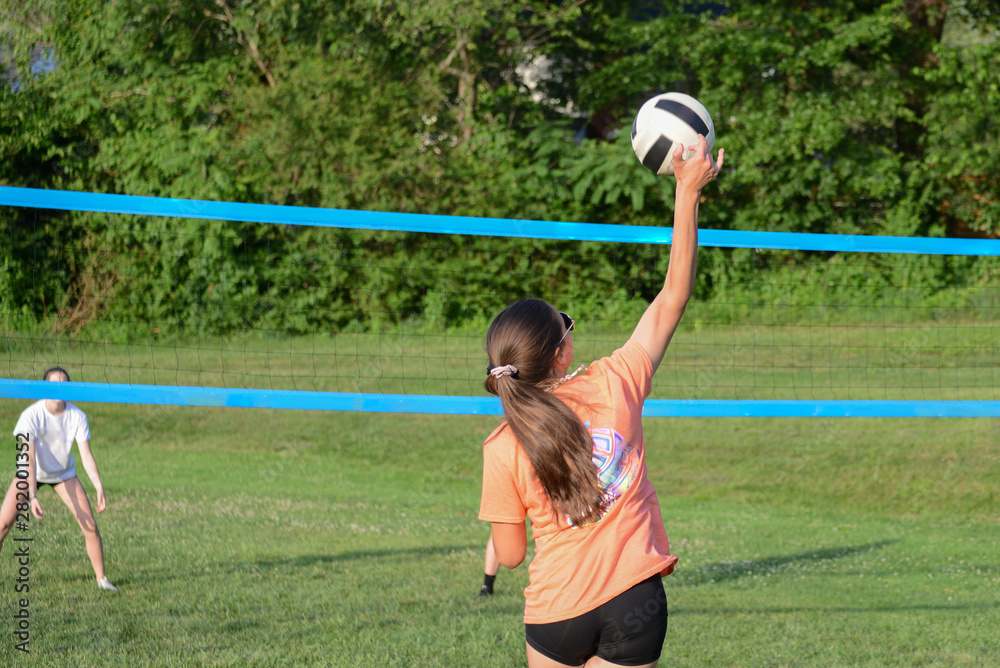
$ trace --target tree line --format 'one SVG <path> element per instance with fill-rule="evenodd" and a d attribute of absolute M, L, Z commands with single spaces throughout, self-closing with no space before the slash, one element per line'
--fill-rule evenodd
<path fill-rule="evenodd" d="M 642 225 L 670 225 L 673 180 L 653 177 L 631 154 L 628 129 L 639 104 L 652 94 L 674 89 L 696 96 L 711 112 L 728 160 L 724 175 L 704 193 L 703 226 L 744 230 L 995 238 L 1000 236 L 1000 162 L 995 109 L 1000 108 L 1000 11 L 992 0 L 674 2 L 646 0 L 447 0 L 431 3 L 390 1 L 82 0 L 75 2 L 1 0 L 0 22 L 0 185 L 346 209 Z M 510 272 L 511 257 L 525 258 L 524 279 L 504 289 L 514 294 L 541 288 L 532 274 L 561 265 L 559 291 L 600 295 L 605 304 L 643 296 L 618 284 L 626 279 L 614 258 L 628 256 L 634 272 L 662 265 L 662 248 L 594 250 L 562 243 L 494 240 L 463 252 L 421 250 L 416 238 L 296 230 L 273 226 L 17 211 L 5 206 L 0 214 L 4 269 L 0 274 L 0 311 L 10 330 L 41 321 L 74 333 L 109 315 L 167 332 L 207 318 L 213 331 L 231 332 L 261 321 L 296 332 L 396 322 L 432 313 L 442 327 L 493 311 L 489 281 Z M 734 263 L 728 251 L 706 257 L 697 297 L 710 301 L 724 285 L 749 285 L 760 272 L 793 272 L 836 279 L 845 263 L 810 253 Z M 997 277 L 985 263 L 941 258 L 921 262 L 920 281 L 929 286 L 969 285 Z M 446 283 L 476 272 L 474 301 Z M 414 285 L 421 262 L 433 262 L 441 271 Z M 286 316 L 261 303 L 296 304 Z M 568 251 L 588 261 L 566 263 Z"/>

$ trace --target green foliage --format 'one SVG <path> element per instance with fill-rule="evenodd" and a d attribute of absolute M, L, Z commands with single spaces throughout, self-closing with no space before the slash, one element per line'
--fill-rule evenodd
<path fill-rule="evenodd" d="M 703 226 L 796 232 L 997 237 L 1000 211 L 995 110 L 1000 103 L 998 19 L 989 2 L 832 2 L 806 10 L 791 2 L 714 3 L 601 1 L 595 2 L 343 2 L 78 2 L 3 3 L 0 60 L 15 73 L 20 89 L 0 85 L 0 183 L 17 186 L 319 207 L 639 225 L 670 225 L 672 180 L 654 178 L 633 158 L 626 128 L 644 97 L 667 89 L 694 93 L 710 110 L 727 157 L 725 174 L 704 192 Z M 104 315 L 126 331 L 236 331 L 252 322 L 299 332 L 426 319 L 448 327 L 492 313 L 500 257 L 529 273 L 533 265 L 563 268 L 559 285 L 539 280 L 507 285 L 508 296 L 537 292 L 554 301 L 602 298 L 601 308 L 617 308 L 623 276 L 609 258 L 630 254 L 641 271 L 662 271 L 661 249 L 577 248 L 578 261 L 559 260 L 569 247 L 547 241 L 483 240 L 471 257 L 482 266 L 459 266 L 459 254 L 423 252 L 414 238 L 390 246 L 345 232 L 331 243 L 314 232 L 221 222 L 125 220 L 45 212 L 36 220 L 7 210 L 0 217 L 7 259 L 0 308 L 5 323 L 58 317 L 69 332 Z M 698 299 L 712 300 L 721 286 L 753 285 L 756 271 L 798 272 L 798 284 L 823 274 L 861 288 L 836 262 L 802 256 L 780 267 L 736 261 L 739 251 L 704 254 Z M 393 271 L 419 276 L 421 262 L 434 262 L 465 282 L 463 296 L 447 283 L 419 285 Z M 923 283 L 981 281 L 980 272 L 939 272 L 928 264 Z M 50 48 L 58 67 L 44 75 L 29 74 L 32 52 Z M 274 323 L 268 301 L 293 306 L 294 317 Z M 650 295 L 625 289 L 637 301 Z"/>
<path fill-rule="evenodd" d="M 1000 85 L 995 74 L 1000 68 L 1000 50 L 994 42 L 958 48 L 941 47 L 938 51 L 939 66 L 923 74 L 936 91 L 934 102 L 926 117 L 928 132 L 924 147 L 927 163 L 934 177 L 930 185 L 938 195 L 947 232 L 951 234 L 996 237 L 1000 228 L 1000 161 L 995 148 L 1000 144 L 1000 134 L 995 115 L 988 110 L 1000 107 Z"/>

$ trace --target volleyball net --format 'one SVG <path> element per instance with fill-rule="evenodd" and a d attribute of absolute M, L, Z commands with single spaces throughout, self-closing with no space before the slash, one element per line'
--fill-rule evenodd
<path fill-rule="evenodd" d="M 452 414 L 500 414 L 500 405 L 482 387 L 487 362 L 482 340 L 490 318 L 512 300 L 539 296 L 574 316 L 577 363 L 605 356 L 624 343 L 648 302 L 662 287 L 672 230 L 665 228 L 387 213 L 184 200 L 0 187 L 0 315 L 4 344 L 0 397 L 149 404 Z M 698 287 L 656 377 L 646 416 L 1000 417 L 1000 241 L 801 234 L 715 230 L 701 228 Z M 74 382 L 54 386 L 38 379 L 51 366 L 65 367 Z"/>

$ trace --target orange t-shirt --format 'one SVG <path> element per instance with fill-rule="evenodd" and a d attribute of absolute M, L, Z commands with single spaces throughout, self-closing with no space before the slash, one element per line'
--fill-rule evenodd
<path fill-rule="evenodd" d="M 571 407 L 588 429 L 594 442 L 594 458 L 608 507 L 599 520 L 577 527 L 570 524 L 567 517 L 556 514 L 524 451 L 504 423 L 484 443 L 483 485 L 479 519 L 492 522 L 519 523 L 529 517 L 536 550 L 529 568 L 529 585 L 525 590 L 525 623 L 546 623 L 574 618 L 599 606 L 656 573 L 669 575 L 678 559 L 671 555 L 656 493 L 647 476 L 641 420 L 642 405 L 651 390 L 652 365 L 647 353 L 639 344 L 630 342 L 607 358 L 594 362 L 584 374 L 558 387 L 554 393 Z"/>

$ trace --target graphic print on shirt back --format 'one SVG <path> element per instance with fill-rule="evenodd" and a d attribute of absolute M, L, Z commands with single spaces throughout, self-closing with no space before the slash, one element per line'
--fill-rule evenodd
<path fill-rule="evenodd" d="M 630 487 L 637 477 L 639 469 L 639 460 L 635 448 L 613 429 L 607 428 L 593 428 L 589 429 L 593 442 L 593 461 L 597 465 L 599 482 L 605 492 L 604 497 L 605 509 L 597 518 L 576 526 L 584 526 L 598 522 L 609 512 L 616 502 Z"/>

